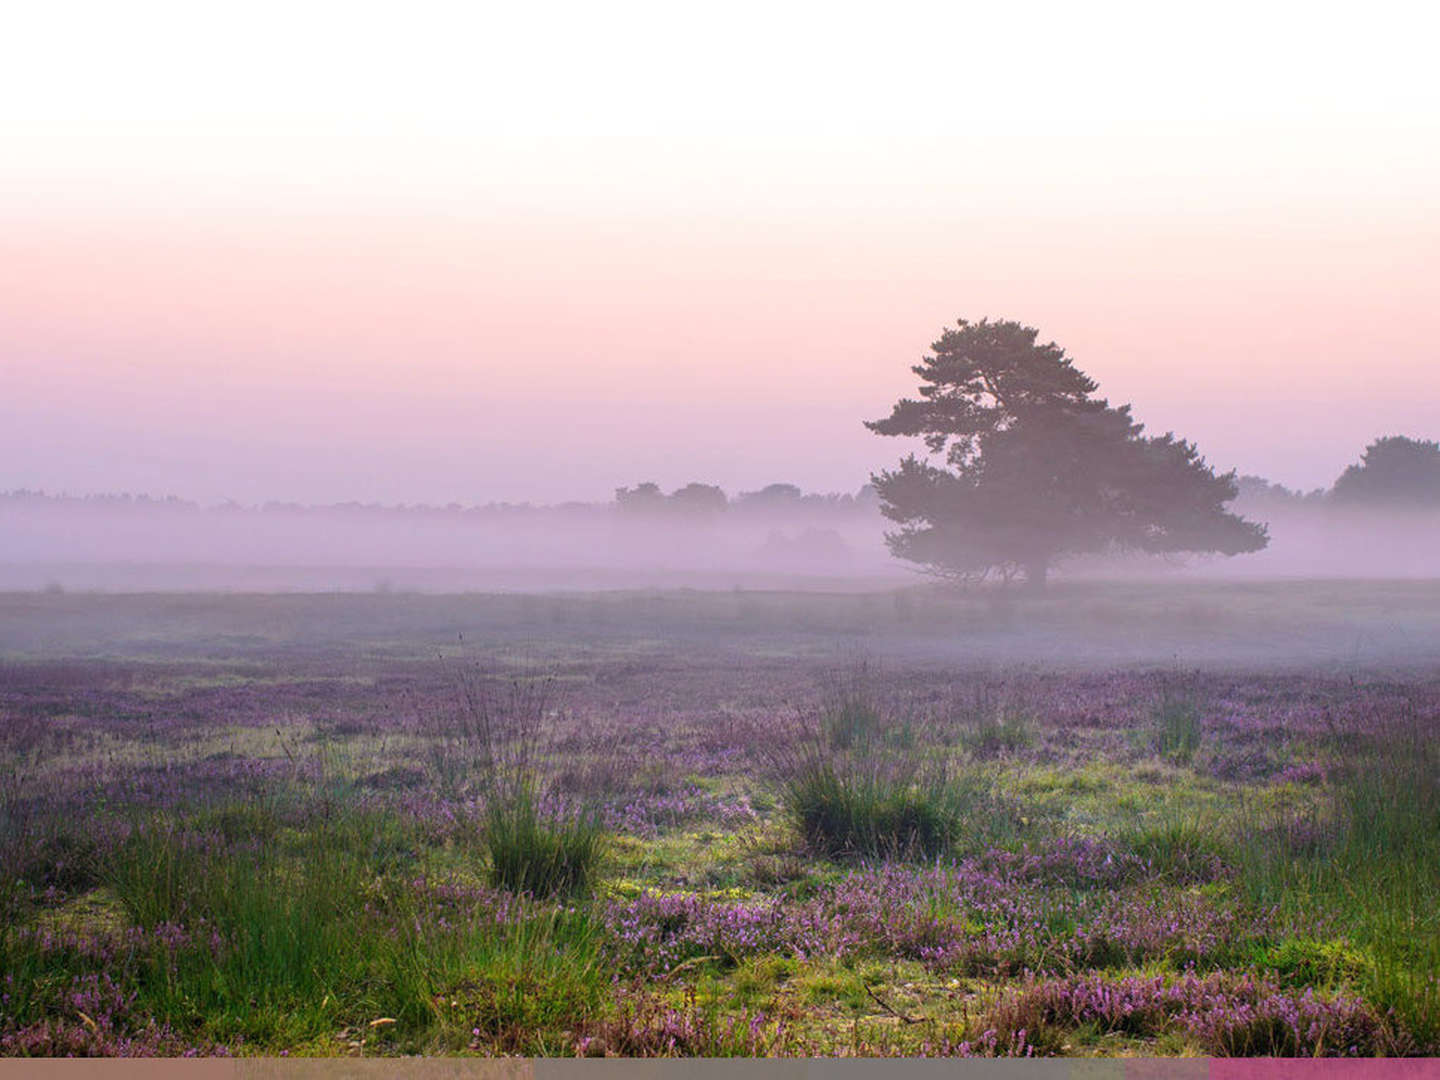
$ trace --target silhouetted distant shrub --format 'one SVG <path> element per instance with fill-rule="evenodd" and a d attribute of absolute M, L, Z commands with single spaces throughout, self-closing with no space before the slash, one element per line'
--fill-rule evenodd
<path fill-rule="evenodd" d="M 1331 496 L 1337 503 L 1360 504 L 1407 504 L 1440 508 L 1440 443 L 1390 435 L 1372 442 L 1365 450 L 1360 463 L 1349 466 L 1336 481 Z"/>

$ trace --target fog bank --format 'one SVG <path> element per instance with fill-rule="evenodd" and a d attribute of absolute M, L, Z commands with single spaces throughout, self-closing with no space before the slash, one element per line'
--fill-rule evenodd
<path fill-rule="evenodd" d="M 304 591 L 405 589 L 432 592 L 487 590 L 529 591 L 630 588 L 898 588 L 924 579 L 916 566 L 892 558 L 884 545 L 886 522 L 872 503 L 843 497 L 795 499 L 781 506 L 739 502 L 722 509 L 635 511 L 624 504 L 461 508 L 346 506 L 201 507 L 176 500 L 54 498 L 16 493 L 0 498 L 0 589 Z M 1079 557 L 1060 563 L 1057 580 L 1440 579 L 1440 512 L 1360 510 L 1318 501 L 1236 509 L 1270 526 L 1270 547 L 1245 556 Z"/>

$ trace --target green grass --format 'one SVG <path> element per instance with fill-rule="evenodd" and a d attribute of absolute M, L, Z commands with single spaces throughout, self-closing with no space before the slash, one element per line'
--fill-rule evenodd
<path fill-rule="evenodd" d="M 360 1045 L 402 1053 L 465 1050 L 546 1055 L 569 1052 L 568 1029 L 597 1011 L 611 985 L 596 934 L 585 912 L 522 903 L 520 917 L 498 922 L 483 904 L 460 904 L 436 917 L 411 878 L 416 869 L 396 854 L 418 840 L 401 819 L 351 808 L 329 821 L 313 816 L 260 842 L 225 837 L 215 823 L 266 817 L 272 806 L 240 805 L 148 817 L 104 859 L 102 895 L 109 907 L 86 905 L 109 920 L 148 931 L 104 964 L 132 995 L 117 1023 L 150 1018 L 190 1041 L 343 1053 L 336 1033 L 350 1031 Z M 7 1021 L 21 1025 L 53 1016 L 70 980 L 97 962 L 29 935 L 0 934 L 0 967 L 17 987 L 6 1006 Z"/>
<path fill-rule="evenodd" d="M 1254 903 L 1277 905 L 1291 913 L 1298 927 L 1326 919 L 1345 936 L 1313 963 L 1332 975 L 1343 975 L 1382 1013 L 1389 1012 L 1424 1045 L 1440 1045 L 1440 839 L 1440 747 L 1413 715 L 1409 724 L 1348 746 L 1348 761 L 1333 796 L 1333 812 L 1299 817 L 1275 810 L 1242 823 L 1241 883 Z"/>
<path fill-rule="evenodd" d="M 862 856 L 913 856 L 932 857 L 946 850 L 957 830 L 958 821 L 946 794 L 936 785 L 921 785 L 904 776 L 897 777 L 874 773 L 842 772 L 831 762 L 818 762 L 788 779 L 784 796 L 787 809 L 806 844 L 829 857 Z"/>
<path fill-rule="evenodd" d="M 1122 846 L 1144 861 L 1153 877 L 1177 884 L 1191 884 L 1207 882 L 1219 876 L 1231 858 L 1229 845 L 1216 829 L 1192 818 L 1175 816 L 1156 823 L 1122 829 L 1117 837 Z"/>
<path fill-rule="evenodd" d="M 795 767 L 783 781 L 782 802 L 786 815 L 808 848 L 826 857 L 934 858 L 950 850 L 988 840 L 1008 839 L 1019 818 L 994 798 L 989 780 L 977 771 L 960 771 L 936 761 L 812 756 Z"/>
<path fill-rule="evenodd" d="M 972 728 L 961 736 L 962 745 L 973 753 L 982 756 L 992 756 L 1017 752 L 1033 745 L 1034 737 L 1028 717 L 1024 713 L 1012 710 L 1003 709 L 982 713 Z"/>
<path fill-rule="evenodd" d="M 1160 756 L 1178 764 L 1190 764 L 1201 743 L 1201 718 L 1199 705 L 1192 695 L 1167 687 L 1153 713 L 1156 749 Z"/>
<path fill-rule="evenodd" d="M 822 712 L 821 721 L 823 735 L 828 746 L 834 750 L 848 750 L 870 744 L 876 740 L 881 731 L 883 721 L 880 711 L 873 703 L 858 695 L 847 695 L 832 703 Z"/>
<path fill-rule="evenodd" d="M 1337 900 L 1357 941 L 1369 950 L 1376 963 L 1363 981 L 1372 1000 L 1383 1009 L 1393 1009 L 1410 1030 L 1433 1044 L 1440 1039 L 1440 748 L 1433 733 L 1424 730 L 1421 719 L 1412 714 L 1403 728 L 1377 740 L 1375 746 L 1342 780 L 1339 803 L 1346 825 L 1342 846 L 1331 864 Z"/>
<path fill-rule="evenodd" d="M 375 978 L 392 941 L 383 934 L 357 932 L 367 905 L 384 892 L 387 822 L 353 813 L 340 822 L 319 825 L 292 837 L 290 846 L 275 841 L 227 843 L 218 831 L 199 831 L 170 817 L 143 822 L 109 859 L 104 879 L 134 924 L 146 928 L 183 925 L 215 934 L 216 949 L 190 948 L 167 955 L 159 947 L 141 978 L 149 1003 L 159 1015 L 187 1024 L 202 1021 L 213 1038 L 258 1041 L 304 1038 L 329 1029 L 345 1014 L 414 1012 L 412 999 Z M 235 810 L 242 815 L 260 811 L 254 807 Z M 214 815 L 202 814 L 198 823 L 210 823 Z"/>
<path fill-rule="evenodd" d="M 491 884 L 518 893 L 526 893 L 537 897 L 580 895 L 590 890 L 605 852 L 605 833 L 594 812 L 583 807 L 572 810 L 551 810 L 545 807 L 534 783 L 525 783 L 487 803 L 484 815 L 484 838 L 489 858 L 488 873 Z"/>
<path fill-rule="evenodd" d="M 433 1012 L 426 1016 L 433 1030 L 432 1039 L 440 1044 L 538 1056 L 563 1056 L 571 1052 L 570 1034 L 576 1025 L 602 1012 L 613 974 L 601 954 L 599 935 L 584 912 L 537 908 L 527 920 L 503 930 L 478 920 L 447 935 L 412 933 L 395 953 L 388 974 L 394 985 L 417 988 Z"/>

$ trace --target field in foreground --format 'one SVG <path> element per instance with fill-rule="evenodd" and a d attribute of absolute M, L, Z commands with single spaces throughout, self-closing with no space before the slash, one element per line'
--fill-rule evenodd
<path fill-rule="evenodd" d="M 549 1055 L 1208 1054 L 1440 1054 L 1440 669 L 1433 665 L 1434 585 L 1374 585 L 1327 593 L 1296 585 L 1232 591 L 1102 590 L 1019 608 L 929 594 L 781 597 L 766 594 L 418 597 L 0 596 L 0 1054 L 503 1054 Z"/>

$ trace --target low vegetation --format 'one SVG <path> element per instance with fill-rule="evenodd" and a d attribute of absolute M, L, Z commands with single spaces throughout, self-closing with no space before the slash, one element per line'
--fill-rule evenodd
<path fill-rule="evenodd" d="M 1045 672 L 872 659 L 836 666 L 798 631 L 745 653 L 611 636 L 598 646 L 583 625 L 542 654 L 505 635 L 432 650 L 359 638 L 348 650 L 10 660 L 0 667 L 0 1052 L 9 1055 L 239 1054 L 806 1055 L 1407 1055 L 1440 1053 L 1440 691 L 1430 675 L 1267 672 Z"/>

